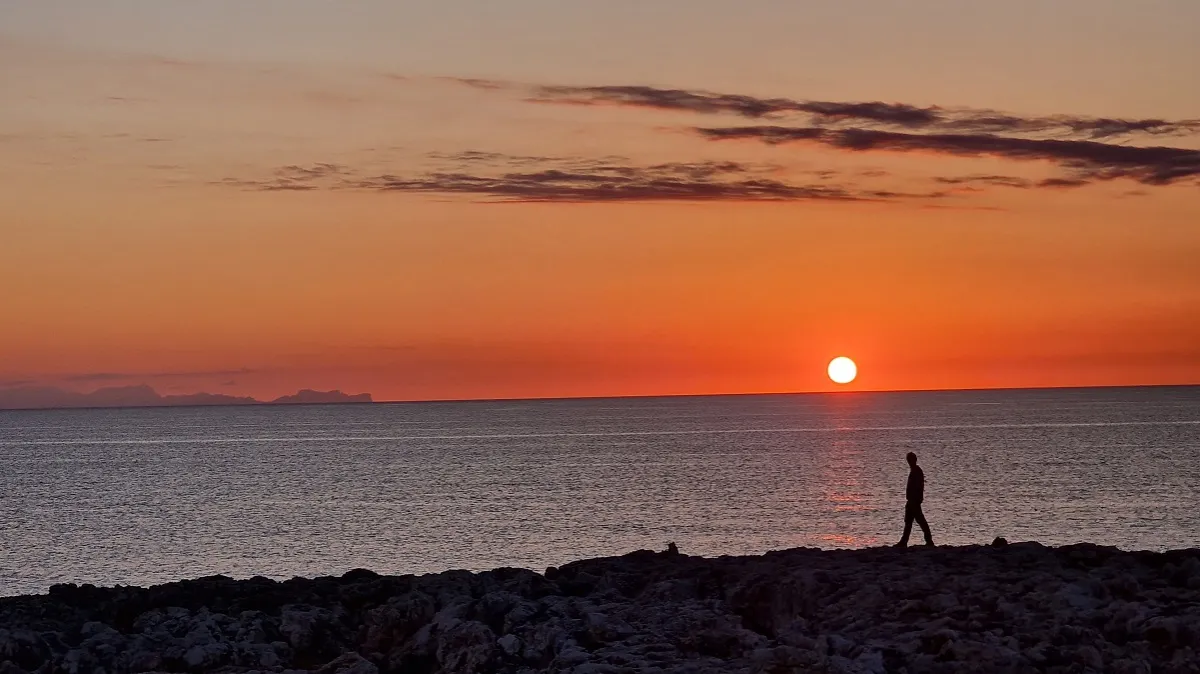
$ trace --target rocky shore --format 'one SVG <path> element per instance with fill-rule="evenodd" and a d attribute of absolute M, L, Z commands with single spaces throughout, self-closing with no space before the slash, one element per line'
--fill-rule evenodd
<path fill-rule="evenodd" d="M 578 561 L 543 574 L 517 569 L 393 577 L 357 570 L 340 577 L 289 580 L 206 578 L 146 588 L 57 585 L 46 595 L 0 599 L 0 673 L 239 672 L 321 672 L 325 674 L 543 672 L 598 674 L 625 672 L 1090 672 L 1150 673 L 1200 672 L 1200 550 L 1148 553 L 1085 545 L 1054 549 L 1031 543 L 1004 545 L 997 546 L 829 551 L 798 549 L 747 557 L 699 558 L 677 553 L 641 551 L 620 557 Z"/>

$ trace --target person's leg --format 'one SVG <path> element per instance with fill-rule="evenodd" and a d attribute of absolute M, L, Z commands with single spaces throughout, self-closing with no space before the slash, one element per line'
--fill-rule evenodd
<path fill-rule="evenodd" d="M 924 534 L 926 545 L 934 545 L 930 528 L 919 504 L 917 504 L 915 508 L 915 519 L 921 528 Z"/>
<path fill-rule="evenodd" d="M 898 545 L 900 547 L 906 547 L 909 540 L 914 519 L 913 504 L 909 503 L 906 503 L 905 512 L 905 525 L 902 538 Z"/>

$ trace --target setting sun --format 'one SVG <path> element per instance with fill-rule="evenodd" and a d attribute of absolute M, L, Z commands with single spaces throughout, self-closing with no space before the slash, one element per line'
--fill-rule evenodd
<path fill-rule="evenodd" d="M 853 382 L 857 375 L 857 367 L 852 359 L 845 357 L 837 357 L 830 362 L 828 368 L 828 374 L 830 379 L 837 384 L 847 384 Z"/>

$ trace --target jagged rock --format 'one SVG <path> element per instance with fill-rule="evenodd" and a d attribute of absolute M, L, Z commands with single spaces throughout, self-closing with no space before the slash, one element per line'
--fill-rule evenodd
<path fill-rule="evenodd" d="M 35 669 L 42 665 L 49 656 L 49 647 L 39 635 L 31 630 L 19 628 L 13 629 L 0 629 L 0 661 L 10 663 L 14 666 L 25 669 Z"/>
<path fill-rule="evenodd" d="M 388 652 L 395 646 L 402 644 L 428 623 L 436 613 L 438 607 L 432 598 L 422 592 L 407 592 L 402 595 L 388 599 L 386 604 L 367 611 L 364 621 L 365 632 L 364 647 L 371 652 Z"/>
<path fill-rule="evenodd" d="M 57 585 L 45 596 L 0 599 L 0 674 L 171 672 L 369 674 L 414 673 L 530 674 L 549 671 L 600 674 L 626 672 L 742 673 L 807 671 L 852 673 L 1037 671 L 1194 672 L 1200 633 L 1200 550 L 1132 554 L 1090 544 L 1051 549 L 1030 542 L 968 548 L 775 551 L 762 556 L 707 559 L 668 552 L 641 551 L 620 557 L 572 562 L 543 575 L 516 569 L 388 578 L 360 569 L 339 577 L 288 580 L 207 578 L 144 589 Z"/>
<path fill-rule="evenodd" d="M 348 652 L 316 670 L 314 674 L 379 674 L 378 667 L 355 652 Z"/>
<path fill-rule="evenodd" d="M 475 621 L 458 622 L 448 629 L 438 641 L 437 658 L 441 671 L 448 673 L 474 674 L 488 670 L 496 654 L 496 636 L 485 624 Z"/>
<path fill-rule="evenodd" d="M 521 650 L 521 643 L 519 638 L 512 634 L 507 634 L 497 640 L 497 645 L 504 654 L 511 657 L 517 655 Z"/>

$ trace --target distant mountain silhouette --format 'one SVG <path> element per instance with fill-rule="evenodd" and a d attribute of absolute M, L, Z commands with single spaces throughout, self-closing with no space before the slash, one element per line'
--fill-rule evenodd
<path fill-rule="evenodd" d="M 168 405 L 178 406 L 201 405 L 238 405 L 263 404 L 252 397 L 238 397 L 221 394 L 214 394 L 201 392 L 193 394 L 163 396 L 162 400 Z"/>
<path fill-rule="evenodd" d="M 339 391 L 324 392 L 305 389 L 294 395 L 284 396 L 271 401 L 260 401 L 251 397 L 239 397 L 220 394 L 200 393 L 181 395 L 161 395 L 150 386 L 138 385 L 101 388 L 88 393 L 75 392 L 53 387 L 25 386 L 4 389 L 0 389 L 0 409 L 28 409 L 141 407 L 202 406 L 276 404 L 328 404 L 369 403 L 373 402 L 370 394 L 349 395 Z"/>
<path fill-rule="evenodd" d="M 332 404 L 365 403 L 373 402 L 370 393 L 352 395 L 343 393 L 337 390 L 326 392 L 304 389 L 293 395 L 283 396 L 271 401 L 272 404 Z"/>

